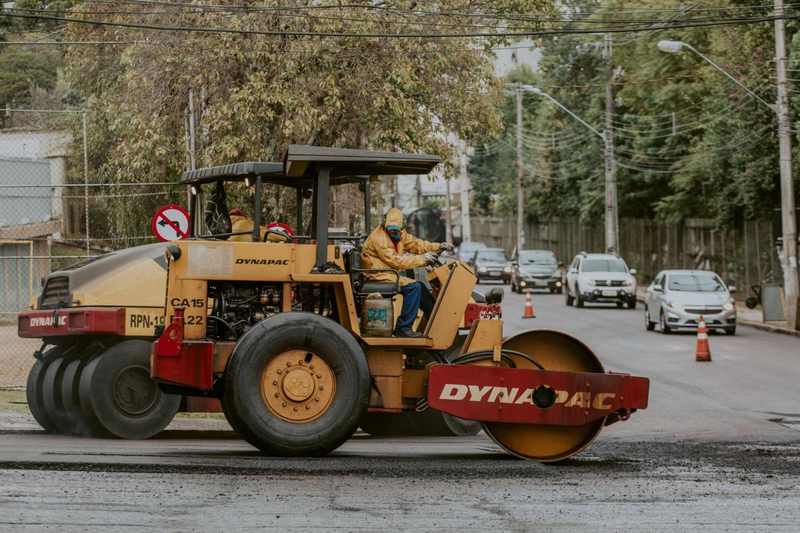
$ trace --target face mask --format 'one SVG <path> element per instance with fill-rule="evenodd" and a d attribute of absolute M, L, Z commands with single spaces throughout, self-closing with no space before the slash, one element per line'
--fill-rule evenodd
<path fill-rule="evenodd" d="M 390 238 L 395 241 L 399 241 L 401 237 L 401 233 L 399 232 L 396 234 L 389 234 Z"/>

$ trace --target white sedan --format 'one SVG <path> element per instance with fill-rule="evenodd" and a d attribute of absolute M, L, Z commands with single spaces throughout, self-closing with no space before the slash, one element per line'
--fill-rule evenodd
<path fill-rule="evenodd" d="M 731 295 L 737 288 L 727 286 L 718 275 L 711 271 L 691 270 L 665 270 L 658 274 L 646 291 L 644 318 L 646 329 L 652 331 L 658 322 L 662 333 L 667 334 L 678 328 L 697 328 L 701 314 L 708 329 L 721 329 L 732 336 L 736 331 L 736 309 L 735 300 Z"/>

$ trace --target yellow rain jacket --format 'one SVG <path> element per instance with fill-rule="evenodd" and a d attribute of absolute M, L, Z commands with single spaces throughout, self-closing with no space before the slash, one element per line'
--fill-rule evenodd
<path fill-rule="evenodd" d="M 400 271 L 426 266 L 425 258 L 421 255 L 427 252 L 435 252 L 439 250 L 439 244 L 419 239 L 407 233 L 404 228 L 401 233 L 399 241 L 393 241 L 383 226 L 378 226 L 367 238 L 362 248 L 361 255 L 361 269 L 392 269 Z M 403 227 L 404 216 L 398 208 L 391 208 L 386 215 L 385 225 Z M 371 282 L 394 282 L 396 278 L 393 274 L 386 272 L 368 274 Z M 400 286 L 406 286 L 414 282 L 411 278 L 400 276 Z M 403 256 L 404 252 L 409 252 L 416 255 Z"/>
<path fill-rule="evenodd" d="M 231 233 L 234 233 L 247 231 L 249 234 L 235 235 L 228 238 L 229 241 L 242 242 L 252 242 L 252 233 L 254 222 L 250 219 L 242 216 L 232 215 L 230 216 L 232 227 Z M 282 238 L 274 234 L 270 234 L 267 238 L 267 242 L 288 242 L 289 238 Z M 267 230 L 265 226 L 260 226 L 260 240 L 263 242 Z"/>

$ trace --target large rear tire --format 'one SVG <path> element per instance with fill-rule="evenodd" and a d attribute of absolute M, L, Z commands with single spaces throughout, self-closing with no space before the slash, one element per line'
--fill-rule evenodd
<path fill-rule="evenodd" d="M 484 430 L 497 444 L 510 453 L 518 457 L 545 462 L 557 462 L 568 458 L 582 450 L 594 440 L 605 424 L 604 418 L 582 426 L 573 427 L 565 426 L 516 424 L 491 422 L 484 424 Z M 504 341 L 503 348 L 527 354 L 537 360 L 545 369 L 572 372 L 604 372 L 603 366 L 590 349 L 579 340 L 563 332 L 552 330 L 536 330 L 523 332 Z M 526 359 L 512 355 L 517 368 L 537 370 L 535 366 Z"/>
<path fill-rule="evenodd" d="M 106 431 L 114 436 L 126 439 L 146 439 L 158 434 L 172 421 L 180 406 L 181 396 L 164 393 L 150 377 L 150 361 L 151 343 L 139 340 L 129 340 L 113 346 L 90 361 L 81 373 L 79 391 L 82 411 L 94 432 Z"/>
<path fill-rule="evenodd" d="M 49 415 L 45 407 L 43 395 L 43 383 L 47 368 L 51 361 L 61 356 L 63 350 L 58 346 L 54 346 L 48 350 L 34 363 L 29 374 L 26 387 L 26 396 L 28 405 L 32 415 L 36 421 L 47 433 L 54 433 L 57 429 L 56 423 Z"/>
<path fill-rule="evenodd" d="M 246 440 L 261 451 L 274 456 L 319 456 L 331 452 L 352 436 L 368 407 L 370 395 L 370 373 L 364 353 L 352 335 L 336 322 L 312 313 L 291 312 L 277 315 L 260 322 L 240 339 L 232 354 L 226 370 L 223 399 L 234 426 Z"/>
<path fill-rule="evenodd" d="M 42 395 L 43 403 L 49 417 L 54 423 L 56 428 L 56 432 L 63 434 L 72 434 L 72 427 L 67 416 L 62 400 L 62 381 L 64 372 L 69 362 L 66 358 L 70 356 L 67 354 L 54 358 L 46 368 L 44 378 L 42 382 Z"/>

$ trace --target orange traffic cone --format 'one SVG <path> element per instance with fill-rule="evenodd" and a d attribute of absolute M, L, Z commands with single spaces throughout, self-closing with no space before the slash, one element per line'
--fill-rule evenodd
<path fill-rule="evenodd" d="M 704 361 L 711 362 L 711 355 L 708 342 L 708 334 L 704 319 L 705 318 L 701 315 L 699 319 L 698 332 L 696 355 L 696 361 Z"/>
<path fill-rule="evenodd" d="M 530 290 L 528 289 L 525 291 L 526 295 L 524 313 L 522 318 L 536 318 L 534 312 L 531 300 Z"/>

